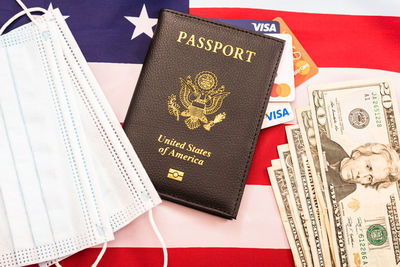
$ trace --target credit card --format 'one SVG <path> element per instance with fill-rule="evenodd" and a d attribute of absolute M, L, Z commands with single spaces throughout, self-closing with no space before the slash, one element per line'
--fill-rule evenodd
<path fill-rule="evenodd" d="M 282 18 L 278 17 L 273 20 L 274 21 L 279 22 L 280 26 L 280 32 L 284 34 L 290 34 L 292 38 L 293 42 L 293 55 L 294 75 L 295 85 L 296 87 L 318 73 L 318 68 L 314 62 L 309 55 L 289 28 Z"/>
<path fill-rule="evenodd" d="M 280 63 L 271 93 L 270 102 L 291 102 L 295 100 L 295 90 L 294 71 L 293 60 L 292 37 L 288 34 L 266 34 L 274 37 L 285 40 L 285 44 L 282 55 Z"/>
<path fill-rule="evenodd" d="M 294 113 L 290 103 L 282 103 L 276 102 L 274 103 L 270 103 L 268 104 L 266 113 L 261 128 L 263 129 L 276 125 L 280 124 L 285 123 L 294 119 Z"/>
<path fill-rule="evenodd" d="M 269 102 L 291 102 L 295 100 L 295 90 L 293 58 L 292 39 L 290 34 L 279 34 L 280 25 L 279 22 L 275 21 L 246 20 L 232 19 L 214 19 L 218 21 L 236 26 L 250 30 L 260 33 L 272 36 L 282 39 L 286 41 L 284 49 L 282 55 L 280 64 L 278 68 L 277 73 Z"/>
<path fill-rule="evenodd" d="M 275 21 L 253 20 L 228 19 L 212 19 L 214 20 L 246 29 L 254 31 L 260 33 L 275 33 L 279 34 L 280 32 L 280 26 L 279 22 Z"/>

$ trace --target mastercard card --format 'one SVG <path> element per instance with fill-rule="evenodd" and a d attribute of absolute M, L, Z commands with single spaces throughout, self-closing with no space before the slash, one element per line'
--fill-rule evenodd
<path fill-rule="evenodd" d="M 291 102 L 295 100 L 295 89 L 294 74 L 292 41 L 292 37 L 288 34 L 266 34 L 274 37 L 285 40 L 285 45 L 282 54 L 280 63 L 277 72 L 273 87 L 271 91 L 270 102 Z"/>
<path fill-rule="evenodd" d="M 293 42 L 293 57 L 294 75 L 295 85 L 296 87 L 318 73 L 318 68 L 314 62 L 306 51 L 292 32 L 283 20 L 282 18 L 278 17 L 272 20 L 279 22 L 280 26 L 280 32 L 283 34 L 290 34 L 292 38 Z"/>
<path fill-rule="evenodd" d="M 269 103 L 267 107 L 267 108 L 261 128 L 263 129 L 276 125 L 280 124 L 285 123 L 294 119 L 294 112 L 290 104 L 291 103 L 280 103 L 277 102 L 273 103 Z"/>

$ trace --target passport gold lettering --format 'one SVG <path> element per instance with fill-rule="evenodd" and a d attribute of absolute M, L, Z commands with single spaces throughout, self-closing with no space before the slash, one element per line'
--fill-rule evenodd
<path fill-rule="evenodd" d="M 243 61 L 242 55 L 244 51 L 242 48 L 236 47 L 236 49 L 235 54 L 233 58 L 242 60 Z"/>
<path fill-rule="evenodd" d="M 204 37 L 200 37 L 198 41 L 199 41 L 197 45 L 197 48 L 203 48 L 204 47 L 204 43 L 205 39 Z"/>
<path fill-rule="evenodd" d="M 251 59 L 254 54 L 255 57 L 256 54 L 257 53 L 249 50 L 246 50 L 246 54 L 248 54 L 248 56 L 246 62 L 247 62 L 251 63 Z"/>
<path fill-rule="evenodd" d="M 190 45 L 194 47 L 195 45 L 195 37 L 193 34 L 186 43 L 188 45 Z"/>
<path fill-rule="evenodd" d="M 191 156 L 187 155 L 177 151 L 174 149 L 172 149 L 168 154 L 168 156 L 171 156 L 176 158 L 179 159 L 197 164 L 202 166 L 204 164 L 204 160 L 202 160 L 196 157 L 195 155 Z"/>
<path fill-rule="evenodd" d="M 226 56 L 230 56 L 232 55 L 234 50 L 233 47 L 234 46 L 229 45 L 225 45 L 227 46 L 224 46 L 223 50 L 223 54 Z M 227 49 L 228 48 L 230 48 L 230 52 L 228 54 Z"/>
<path fill-rule="evenodd" d="M 215 53 L 217 53 L 217 49 L 218 50 L 222 49 L 223 45 L 221 42 L 217 41 L 216 40 L 215 45 L 213 51 Z M 194 36 L 193 34 L 192 36 Z"/>
<path fill-rule="evenodd" d="M 199 148 L 198 148 L 195 146 L 191 144 L 188 144 L 187 152 L 188 151 L 193 152 L 204 156 L 209 157 L 211 156 L 211 152 L 209 152 L 203 149 Z"/>
<path fill-rule="evenodd" d="M 184 142 L 180 142 L 176 140 L 173 138 L 168 138 L 164 135 L 162 134 L 161 133 L 158 139 L 158 142 L 166 144 L 170 146 L 176 147 L 182 149 L 182 150 L 186 150 L 190 152 L 193 152 L 200 155 L 208 157 L 211 157 L 211 152 L 208 151 L 202 148 L 200 148 L 190 143 Z"/>
<path fill-rule="evenodd" d="M 187 33 L 183 31 L 180 31 L 179 36 L 177 40 L 177 42 L 181 42 L 182 39 L 186 39 L 187 37 Z"/>
<path fill-rule="evenodd" d="M 207 51 L 211 51 L 213 42 L 213 40 L 210 40 L 210 39 L 206 41 L 207 47 L 204 49 Z"/>
<path fill-rule="evenodd" d="M 253 58 L 256 56 L 256 52 L 239 47 L 228 44 L 225 44 L 219 41 L 214 40 L 203 37 L 196 38 L 195 34 L 188 35 L 188 33 L 184 31 L 180 31 L 177 40 L 178 43 L 183 43 L 187 45 L 215 53 L 220 53 L 221 51 L 223 55 L 229 57 L 250 63 L 251 63 Z"/>
<path fill-rule="evenodd" d="M 160 143 L 162 143 L 169 146 L 159 148 L 158 151 L 162 156 L 166 156 L 165 155 L 173 157 L 199 165 L 204 165 L 204 159 L 198 158 L 195 154 L 199 155 L 207 158 L 211 158 L 212 153 L 202 148 L 200 148 L 193 144 L 185 141 L 181 142 L 173 138 L 169 138 L 161 133 L 157 140 Z M 193 155 L 189 155 L 185 154 L 185 151 L 189 152 L 194 153 Z"/>
<path fill-rule="evenodd" d="M 173 139 L 167 139 L 165 135 L 160 135 L 158 139 L 159 142 L 167 144 L 171 146 L 173 146 L 183 149 L 185 149 L 186 143 L 186 142 L 181 143 L 172 138 Z"/>

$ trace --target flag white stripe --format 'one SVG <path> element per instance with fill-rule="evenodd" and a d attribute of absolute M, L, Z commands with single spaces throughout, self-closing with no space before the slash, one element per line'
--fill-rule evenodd
<path fill-rule="evenodd" d="M 120 122 L 124 121 L 137 80 L 139 76 L 142 64 L 130 64 L 108 63 L 88 63 L 104 92 Z M 319 73 L 307 81 L 296 88 L 296 98 L 292 105 L 293 109 L 300 106 L 308 105 L 308 101 L 307 86 L 311 84 L 336 82 L 359 79 L 366 79 L 374 77 L 389 77 L 394 81 L 394 85 L 400 87 L 400 73 L 381 70 L 358 68 L 319 68 Z M 400 92 L 397 96 L 400 103 Z M 295 121 L 287 122 L 289 123 L 295 123 Z"/>
<path fill-rule="evenodd" d="M 346 0 L 326 1 L 313 0 L 303 1 L 297 1 L 283 0 L 279 1 L 269 0 L 265 1 L 243 0 L 221 0 L 217 1 L 211 0 L 190 0 L 190 8 L 232 7 L 241 8 L 251 8 L 273 10 L 298 12 L 311 13 L 336 14 L 361 15 L 395 16 L 400 16 L 400 2 L 397 0 L 386 0 L 382 1 L 370 0 L 354 0 L 350 1 Z"/>
<path fill-rule="evenodd" d="M 168 247 L 228 247 L 261 248 L 290 249 L 289 248 L 271 186 L 253 185 L 246 185 L 243 198 L 237 220 L 228 220 L 176 204 L 171 202 L 165 201 L 160 205 L 153 209 L 154 218 L 163 236 Z M 152 230 L 147 214 L 144 214 L 129 225 L 116 233 L 116 240 L 109 243 L 109 247 L 160 247 L 160 244 Z"/>
<path fill-rule="evenodd" d="M 123 122 L 125 118 L 140 72 L 143 64 L 105 63 L 89 63 L 89 65 L 94 74 L 119 121 Z"/>

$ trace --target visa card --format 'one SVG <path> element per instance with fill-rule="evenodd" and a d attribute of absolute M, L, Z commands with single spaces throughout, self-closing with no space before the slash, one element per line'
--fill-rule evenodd
<path fill-rule="evenodd" d="M 250 20 L 228 19 L 214 19 L 214 20 L 246 29 L 254 31 L 260 33 L 280 33 L 280 26 L 279 22 L 275 21 L 252 20 Z"/>
<path fill-rule="evenodd" d="M 280 23 L 280 32 L 284 34 L 290 34 L 292 38 L 293 42 L 293 57 L 294 73 L 295 85 L 296 87 L 318 73 L 318 68 L 314 62 L 309 55 L 289 28 L 282 18 L 278 17 L 273 20 Z"/>
<path fill-rule="evenodd" d="M 269 103 L 267 107 L 267 108 L 261 128 L 263 129 L 276 125 L 280 124 L 285 123 L 294 119 L 294 113 L 290 103 L 281 103 L 275 102 L 277 103 Z"/>
<path fill-rule="evenodd" d="M 285 40 L 285 45 L 277 72 L 277 75 L 275 79 L 274 85 L 271 92 L 271 96 L 268 102 L 291 102 L 295 100 L 295 87 L 294 74 L 293 57 L 292 38 L 290 34 L 280 34 L 278 30 L 280 26 L 279 22 L 275 21 L 246 20 L 230 19 L 215 19 L 215 20 L 261 33 Z"/>

